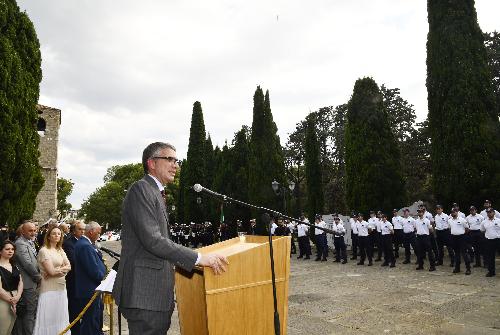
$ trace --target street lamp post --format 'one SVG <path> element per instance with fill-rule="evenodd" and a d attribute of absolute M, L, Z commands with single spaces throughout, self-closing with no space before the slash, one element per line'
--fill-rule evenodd
<path fill-rule="evenodd" d="M 280 183 L 275 180 L 271 183 L 272 188 L 276 195 L 282 195 L 283 197 L 283 205 L 284 213 L 287 214 L 286 195 L 289 191 L 291 195 L 292 194 L 294 189 L 295 189 L 295 183 L 291 180 L 288 184 L 288 189 L 284 186 L 280 185 Z"/>

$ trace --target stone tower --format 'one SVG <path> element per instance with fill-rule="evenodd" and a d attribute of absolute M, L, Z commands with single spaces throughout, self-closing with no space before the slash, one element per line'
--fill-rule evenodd
<path fill-rule="evenodd" d="M 61 121 L 61 110 L 41 105 L 37 105 L 38 117 L 37 129 L 40 136 L 39 150 L 40 152 L 39 162 L 42 169 L 42 174 L 45 180 L 44 186 L 37 195 L 36 202 L 36 208 L 32 218 L 42 223 L 46 222 L 50 218 L 57 218 L 57 178 L 58 146 L 58 138 Z"/>

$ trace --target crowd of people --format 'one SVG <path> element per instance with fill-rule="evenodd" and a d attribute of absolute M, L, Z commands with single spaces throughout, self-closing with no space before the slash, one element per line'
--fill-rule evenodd
<path fill-rule="evenodd" d="M 0 335 L 52 335 L 61 333 L 89 302 L 95 290 L 106 274 L 106 268 L 100 251 L 95 244 L 101 233 L 101 226 L 95 222 L 84 223 L 75 220 L 61 224 L 55 220 L 50 220 L 41 227 L 35 221 L 27 220 L 20 225 L 15 234 L 3 234 L 0 238 L 0 273 L 1 277 L 0 298 Z M 91 305 L 80 321 L 75 324 L 67 334 L 102 334 L 102 324 L 103 306 L 102 301 L 99 296 Z"/>

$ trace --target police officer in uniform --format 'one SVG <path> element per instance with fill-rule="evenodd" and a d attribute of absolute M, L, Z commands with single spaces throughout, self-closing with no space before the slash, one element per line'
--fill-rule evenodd
<path fill-rule="evenodd" d="M 395 266 L 395 258 L 393 252 L 393 241 L 394 229 L 392 223 L 387 220 L 387 216 L 384 214 L 382 214 L 380 223 L 381 233 L 381 242 L 384 254 L 384 261 L 380 266 L 386 266 L 390 265 L 391 268 Z"/>
<path fill-rule="evenodd" d="M 311 248 L 308 234 L 309 228 L 310 227 L 303 223 L 298 223 L 296 227 L 297 227 L 298 242 L 299 246 L 299 250 L 300 254 L 297 258 L 300 259 L 304 257 L 305 255 L 305 259 L 310 259 L 311 253 Z M 304 222 L 309 223 L 308 219 L 302 214 L 300 218 L 301 221 Z"/>
<path fill-rule="evenodd" d="M 366 221 L 363 220 L 363 214 L 359 212 L 356 224 L 357 224 L 358 236 L 358 242 L 360 250 L 360 260 L 356 265 L 363 265 L 367 256 L 369 262 L 368 266 L 373 266 L 372 259 L 373 253 L 373 249 L 370 245 L 370 240 L 369 234 L 371 229 Z"/>
<path fill-rule="evenodd" d="M 393 237 L 394 249 L 394 256 L 395 258 L 399 258 L 399 249 L 402 244 L 403 244 L 403 219 L 399 214 L 398 216 L 398 211 L 397 209 L 393 209 L 392 226 L 393 224 L 394 233 Z"/>
<path fill-rule="evenodd" d="M 475 206 L 470 206 L 470 214 L 466 218 L 467 223 L 469 227 L 468 242 L 467 240 L 469 254 L 470 258 L 475 260 L 473 267 L 481 267 L 481 256 L 483 253 L 482 247 L 483 241 L 483 235 L 480 229 L 481 224 L 484 219 L 484 217 L 477 213 Z"/>
<path fill-rule="evenodd" d="M 492 277 L 496 275 L 495 266 L 495 256 L 497 251 L 500 250 L 500 219 L 495 217 L 495 211 L 493 208 L 489 208 L 486 210 L 487 218 L 481 223 L 481 231 L 485 232 L 485 246 L 484 251 L 485 257 L 485 261 L 488 271 L 485 277 Z"/>
<path fill-rule="evenodd" d="M 415 229 L 414 220 L 409 214 L 409 209 L 406 207 L 403 211 L 403 243 L 405 250 L 405 259 L 402 264 L 409 264 L 410 262 L 411 253 L 410 248 L 414 248 L 413 249 L 416 254 L 416 248 Z"/>
<path fill-rule="evenodd" d="M 315 260 L 316 261 L 327 261 L 328 252 L 327 239 L 326 232 L 320 229 L 315 229 L 315 239 L 317 250 L 317 256 Z M 318 227 L 326 228 L 326 223 L 322 220 L 322 216 L 318 214 L 317 214 L 315 218 L 315 225 Z"/>
<path fill-rule="evenodd" d="M 358 247 L 358 238 L 357 221 L 355 212 L 353 211 L 349 220 L 350 225 L 351 229 L 352 252 L 352 255 L 351 260 L 356 260 L 357 258 L 359 245 Z"/>
<path fill-rule="evenodd" d="M 374 211 L 370 211 L 370 218 L 368 219 L 369 235 L 368 245 L 368 249 L 372 249 L 371 250 L 373 256 L 374 247 L 377 246 L 378 250 L 380 251 L 379 238 L 379 221 Z M 378 258 L 374 260 L 377 261 L 382 260 Z"/>
<path fill-rule="evenodd" d="M 429 220 L 424 217 L 424 213 L 423 209 L 418 209 L 417 213 L 418 217 L 414 222 L 416 233 L 417 260 L 418 266 L 415 270 L 422 270 L 424 257 L 427 253 L 430 264 L 429 272 L 435 271 L 435 261 L 433 252 L 431 247 L 430 240 L 430 235 L 433 230 L 432 226 Z"/>
<path fill-rule="evenodd" d="M 334 263 L 335 262 L 340 262 L 342 258 L 342 264 L 346 264 L 347 260 L 346 245 L 344 240 L 344 236 L 346 232 L 345 228 L 343 224 L 338 216 L 336 216 L 335 218 L 334 216 L 334 221 L 333 230 L 335 231 L 334 238 L 334 244 L 336 251 L 336 255 Z"/>
<path fill-rule="evenodd" d="M 484 204 L 484 208 L 483 211 L 481 211 L 480 215 L 484 218 L 486 219 L 487 217 L 487 212 L 489 208 L 492 208 L 492 204 L 490 200 L 485 200 Z M 493 216 L 500 219 L 500 214 L 498 211 L 494 210 L 495 215 Z"/>
<path fill-rule="evenodd" d="M 436 240 L 438 248 L 437 259 L 436 265 L 443 265 L 444 253 L 444 246 L 446 246 L 450 259 L 450 267 L 454 267 L 454 253 L 450 243 L 451 236 L 450 235 L 449 216 L 443 212 L 443 209 L 441 205 L 437 205 L 436 208 L 435 222 L 436 236 Z"/>
<path fill-rule="evenodd" d="M 454 208 L 451 213 L 451 217 L 448 222 L 449 222 L 451 235 L 451 244 L 453 248 L 455 255 L 455 267 L 452 273 L 459 273 L 460 271 L 461 256 L 463 257 L 466 265 L 466 275 L 471 275 L 470 264 L 470 260 L 469 256 L 467 252 L 467 245 L 466 234 L 470 230 L 466 220 L 458 215 L 458 210 Z"/>
<path fill-rule="evenodd" d="M 288 228 L 290 232 L 291 236 L 291 254 L 296 254 L 296 248 L 295 241 L 297 233 L 296 232 L 296 228 L 295 224 L 291 221 L 289 222 L 287 222 L 286 225 Z"/>

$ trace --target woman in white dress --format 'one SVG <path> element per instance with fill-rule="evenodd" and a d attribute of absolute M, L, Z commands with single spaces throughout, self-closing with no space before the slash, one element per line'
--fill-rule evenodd
<path fill-rule="evenodd" d="M 61 229 L 56 226 L 52 226 L 46 233 L 44 243 L 38 254 L 38 262 L 42 278 L 38 303 L 36 321 L 33 335 L 51 335 L 58 334 L 67 327 L 69 323 L 68 302 L 67 298 L 65 276 L 71 269 L 69 261 L 62 247 L 63 238 Z"/>

